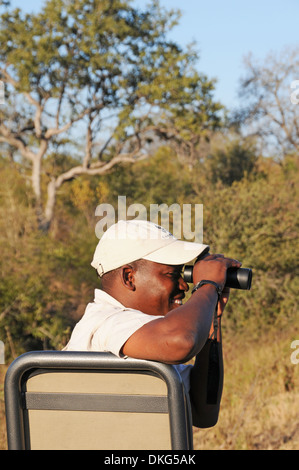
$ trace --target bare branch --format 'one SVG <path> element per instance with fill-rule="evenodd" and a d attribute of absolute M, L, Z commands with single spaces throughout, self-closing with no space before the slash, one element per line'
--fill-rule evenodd
<path fill-rule="evenodd" d="M 100 160 L 101 162 L 104 153 L 107 148 L 113 139 L 113 135 L 111 135 L 106 141 L 104 145 L 102 147 L 98 155 L 98 160 Z"/>
<path fill-rule="evenodd" d="M 55 185 L 56 189 L 60 188 L 61 185 L 65 182 L 72 179 L 77 176 L 84 174 L 91 175 L 101 175 L 106 173 L 112 168 L 116 165 L 120 163 L 135 163 L 139 161 L 143 160 L 147 158 L 147 154 L 134 155 L 136 154 L 121 154 L 112 158 L 109 162 L 103 163 L 104 162 L 99 162 L 91 164 L 89 168 L 83 167 L 83 165 L 77 166 L 72 168 L 66 172 L 58 176 L 56 180 Z"/>
<path fill-rule="evenodd" d="M 90 112 L 90 108 L 86 109 L 75 118 L 71 120 L 66 124 L 60 128 L 57 127 L 55 128 L 48 129 L 45 134 L 45 138 L 48 139 L 56 135 L 58 135 L 65 132 L 71 128 L 74 123 L 79 121 L 80 120 Z"/>
<path fill-rule="evenodd" d="M 7 143 L 12 146 L 16 148 L 21 152 L 22 156 L 29 160 L 33 162 L 35 158 L 35 153 L 28 149 L 28 148 L 22 139 L 18 136 L 17 136 L 4 126 L 4 124 L 1 124 L 0 129 L 0 131 L 2 135 L 0 135 L 0 142 Z"/>
<path fill-rule="evenodd" d="M 65 72 L 65 80 L 62 85 L 60 94 L 58 102 L 57 110 L 56 115 L 56 127 L 58 130 L 59 126 L 59 122 L 61 107 L 63 99 L 65 93 L 66 85 L 67 70 Z"/>
<path fill-rule="evenodd" d="M 12 78 L 7 71 L 6 68 L 1 68 L 0 70 L 0 74 L 1 72 L 5 80 L 3 80 L 10 84 L 14 86 L 14 88 L 17 88 L 19 84 L 19 82 Z"/>
<path fill-rule="evenodd" d="M 92 138 L 92 129 L 91 127 L 93 119 L 90 113 L 89 118 L 89 122 L 86 135 L 86 140 L 85 155 L 83 160 L 82 167 L 87 169 L 89 167 L 90 161 L 92 157 L 92 143 L 93 145 Z"/>
<path fill-rule="evenodd" d="M 34 126 L 37 139 L 38 138 L 40 138 L 42 134 L 41 123 L 42 114 L 44 109 L 44 105 L 42 105 L 29 94 L 31 93 L 25 93 L 24 95 L 32 105 L 36 107 L 36 111 L 34 119 Z"/>
<path fill-rule="evenodd" d="M 242 82 L 242 97 L 248 100 L 248 106 L 243 108 L 243 117 L 240 113 L 241 118 L 240 123 L 250 123 L 250 132 L 254 131 L 254 134 L 263 137 L 263 143 L 266 151 L 277 154 L 279 157 L 283 157 L 285 153 L 291 150 L 298 150 L 299 146 L 298 117 L 298 108 L 290 103 L 289 89 L 291 80 L 298 73 L 299 59 L 299 48 L 293 48 L 295 49 L 285 50 L 280 54 L 270 54 L 261 65 L 257 60 L 253 61 L 252 57 L 247 57 L 246 66 L 248 73 L 247 79 Z"/>
<path fill-rule="evenodd" d="M 42 106 L 40 102 L 33 98 L 29 92 L 23 92 L 24 96 L 27 98 L 28 102 L 36 108 L 36 111 L 34 119 L 34 127 L 37 139 L 38 138 L 40 138 L 42 134 L 41 125 L 41 119 L 44 108 L 45 102 Z M 12 78 L 10 74 L 8 73 L 6 69 L 0 69 L 0 71 L 3 75 L 5 78 L 6 82 L 10 84 L 17 90 L 19 86 L 19 82 Z"/>

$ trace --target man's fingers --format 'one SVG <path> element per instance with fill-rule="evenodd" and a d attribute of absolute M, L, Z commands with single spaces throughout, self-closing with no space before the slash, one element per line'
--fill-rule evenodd
<path fill-rule="evenodd" d="M 209 261 L 213 261 L 213 260 L 217 261 L 217 260 L 226 262 L 227 266 L 235 267 L 239 267 L 243 264 L 241 262 L 235 259 L 230 258 L 226 257 L 222 254 L 213 254 L 207 253 L 202 259 L 198 260 L 199 262 L 202 261 L 208 262 Z"/>

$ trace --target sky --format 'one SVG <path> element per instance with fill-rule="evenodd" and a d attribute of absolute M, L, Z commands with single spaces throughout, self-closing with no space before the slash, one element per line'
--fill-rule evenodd
<path fill-rule="evenodd" d="M 179 25 L 171 32 L 171 37 L 183 46 L 195 41 L 200 58 L 198 64 L 198 70 L 211 78 L 216 78 L 217 82 L 214 97 L 230 109 L 240 106 L 238 91 L 240 78 L 246 73 L 243 63 L 243 58 L 251 52 L 255 58 L 263 60 L 271 52 L 281 52 L 284 48 L 299 45 L 299 30 L 298 26 L 299 10 L 299 0 L 190 0 L 160 0 L 160 4 L 167 9 L 175 8 L 182 10 L 182 17 Z M 12 0 L 12 6 L 17 6 L 27 11 L 37 11 L 43 4 L 45 0 Z M 134 0 L 139 7 L 146 6 L 148 0 Z"/>

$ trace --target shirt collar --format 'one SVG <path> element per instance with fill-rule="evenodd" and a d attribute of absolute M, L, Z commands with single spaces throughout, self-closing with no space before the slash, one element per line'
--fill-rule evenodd
<path fill-rule="evenodd" d="M 95 289 L 95 293 L 94 300 L 95 303 L 100 303 L 104 301 L 109 303 L 114 306 L 116 306 L 120 308 L 125 309 L 125 306 L 118 301 L 113 297 L 107 293 L 100 289 Z"/>

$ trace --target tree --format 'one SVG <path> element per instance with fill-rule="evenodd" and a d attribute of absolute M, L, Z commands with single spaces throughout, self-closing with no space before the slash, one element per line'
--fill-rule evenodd
<path fill-rule="evenodd" d="M 256 135 L 262 138 L 260 142 L 265 145 L 267 150 L 280 157 L 286 153 L 299 152 L 299 108 L 297 99 L 292 99 L 292 95 L 298 95 L 298 82 L 297 90 L 292 88 L 299 76 L 299 47 L 284 49 L 281 54 L 269 54 L 263 63 L 260 63 L 250 55 L 245 60 L 247 75 L 241 81 L 240 96 L 244 105 L 234 118 L 246 126 L 246 132 Z"/>
<path fill-rule="evenodd" d="M 239 136 L 225 137 L 227 138 L 222 137 L 211 152 L 206 159 L 204 164 L 207 172 L 208 180 L 215 184 L 219 180 L 225 185 L 230 185 L 235 181 L 240 181 L 245 175 L 249 175 L 254 170 L 257 159 L 257 155 L 254 143 L 249 139 L 242 140 Z"/>
<path fill-rule="evenodd" d="M 39 224 L 43 230 L 48 230 L 53 217 L 57 192 L 64 183 L 80 175 L 103 175 L 121 162 L 135 162 L 148 157 L 153 136 L 158 135 L 160 139 L 175 141 L 177 145 L 189 140 L 192 146 L 211 129 L 217 128 L 220 121 L 218 112 L 222 107 L 212 99 L 214 83 L 194 70 L 198 55 L 190 48 L 186 51 L 167 38 L 167 32 L 178 22 L 179 13 L 174 11 L 167 12 L 160 8 L 158 1 L 154 1 L 142 11 L 131 6 L 131 0 L 48 0 L 41 12 L 35 15 L 24 15 L 20 9 L 5 12 L 1 16 L 0 49 L 0 79 L 6 84 L 6 106 L 1 106 L 0 140 L 10 152 L 15 151 L 31 174 L 31 180 L 36 202 Z"/>

